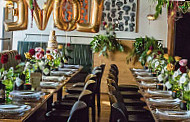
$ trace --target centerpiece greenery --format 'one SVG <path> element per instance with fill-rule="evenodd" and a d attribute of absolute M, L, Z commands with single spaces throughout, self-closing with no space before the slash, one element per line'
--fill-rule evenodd
<path fill-rule="evenodd" d="M 146 62 L 148 56 L 155 52 L 161 53 L 160 54 L 164 52 L 162 42 L 161 44 L 161 40 L 157 40 L 153 38 L 147 37 L 147 36 L 144 38 L 136 38 L 136 40 L 134 44 L 134 47 L 130 54 L 127 58 L 127 62 L 128 64 L 131 60 L 132 61 L 133 58 L 135 58 L 134 62 L 135 64 L 138 60 L 140 61 L 142 66 L 145 66 Z"/>
<path fill-rule="evenodd" d="M 106 35 L 102 35 L 100 34 L 93 37 L 93 39 L 90 44 L 91 44 L 91 47 L 93 51 L 93 53 L 99 53 L 99 57 L 100 56 L 102 55 L 106 57 L 110 56 L 108 54 L 108 52 L 113 52 L 118 51 L 122 52 L 124 51 L 124 47 L 120 42 L 117 38 L 116 40 L 116 32 L 115 34 L 114 29 L 115 25 L 107 25 L 107 24 L 105 21 L 103 24 L 106 29 Z"/>
<path fill-rule="evenodd" d="M 161 13 L 162 15 L 162 7 L 167 7 L 168 11 L 173 11 L 175 12 L 169 14 L 174 14 L 176 17 L 176 12 L 179 11 L 183 13 L 186 13 L 188 10 L 190 6 L 190 5 L 189 1 L 178 1 L 164 0 L 155 0 L 157 3 L 155 11 L 156 9 L 156 11 L 154 15 L 156 20 L 158 18 Z"/>

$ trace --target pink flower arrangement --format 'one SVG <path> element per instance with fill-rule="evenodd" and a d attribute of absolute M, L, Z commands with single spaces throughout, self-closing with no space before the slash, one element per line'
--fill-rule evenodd
<path fill-rule="evenodd" d="M 44 55 L 40 52 L 38 52 L 38 54 L 37 52 L 35 56 L 37 60 L 41 60 L 42 59 Z"/>
<path fill-rule="evenodd" d="M 180 66 L 186 66 L 188 61 L 187 59 L 183 59 L 179 61 Z"/>
<path fill-rule="evenodd" d="M 180 70 L 182 73 L 186 73 L 187 71 L 187 70 L 186 66 L 180 66 Z"/>
<path fill-rule="evenodd" d="M 57 51 L 59 50 L 55 49 L 53 51 L 55 54 L 59 52 Z"/>
<path fill-rule="evenodd" d="M 149 50 L 153 50 L 153 46 L 151 46 L 150 45 Z"/>
<path fill-rule="evenodd" d="M 29 52 L 29 53 L 31 56 L 35 55 L 35 50 L 34 49 L 30 49 Z"/>
<path fill-rule="evenodd" d="M 3 54 L 1 57 L 1 62 L 2 64 L 6 64 L 8 61 L 8 55 L 7 54 Z"/>
<path fill-rule="evenodd" d="M 40 47 L 36 47 L 35 50 L 36 52 L 40 52 L 44 50 Z"/>
<path fill-rule="evenodd" d="M 42 51 L 44 50 L 40 51 L 40 52 L 44 57 L 44 51 Z"/>
<path fill-rule="evenodd" d="M 51 50 L 46 50 L 46 54 L 47 52 L 49 55 L 50 51 Z"/>

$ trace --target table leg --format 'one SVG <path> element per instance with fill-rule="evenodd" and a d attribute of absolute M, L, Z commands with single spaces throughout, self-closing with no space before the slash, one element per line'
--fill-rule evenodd
<path fill-rule="evenodd" d="M 61 101 L 62 97 L 62 92 L 63 88 L 61 88 L 57 93 L 57 101 Z"/>
<path fill-rule="evenodd" d="M 53 94 L 47 101 L 47 112 L 51 111 L 52 109 L 53 98 Z"/>

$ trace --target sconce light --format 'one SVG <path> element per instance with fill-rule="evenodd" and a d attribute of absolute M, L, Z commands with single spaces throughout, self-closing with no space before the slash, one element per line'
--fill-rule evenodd
<path fill-rule="evenodd" d="M 155 19 L 154 14 L 149 14 L 148 13 L 147 18 L 149 21 L 154 21 Z"/>

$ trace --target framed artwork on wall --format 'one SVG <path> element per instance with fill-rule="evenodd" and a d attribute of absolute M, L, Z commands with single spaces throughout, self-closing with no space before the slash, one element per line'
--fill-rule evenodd
<path fill-rule="evenodd" d="M 108 25 L 111 24 L 116 24 L 115 31 L 130 32 L 137 32 L 137 28 L 138 6 L 138 0 L 104 0 L 104 6 L 102 16 L 102 22 L 104 21 L 108 23 Z M 101 30 L 105 30 L 105 28 L 103 27 L 101 27 Z"/>

